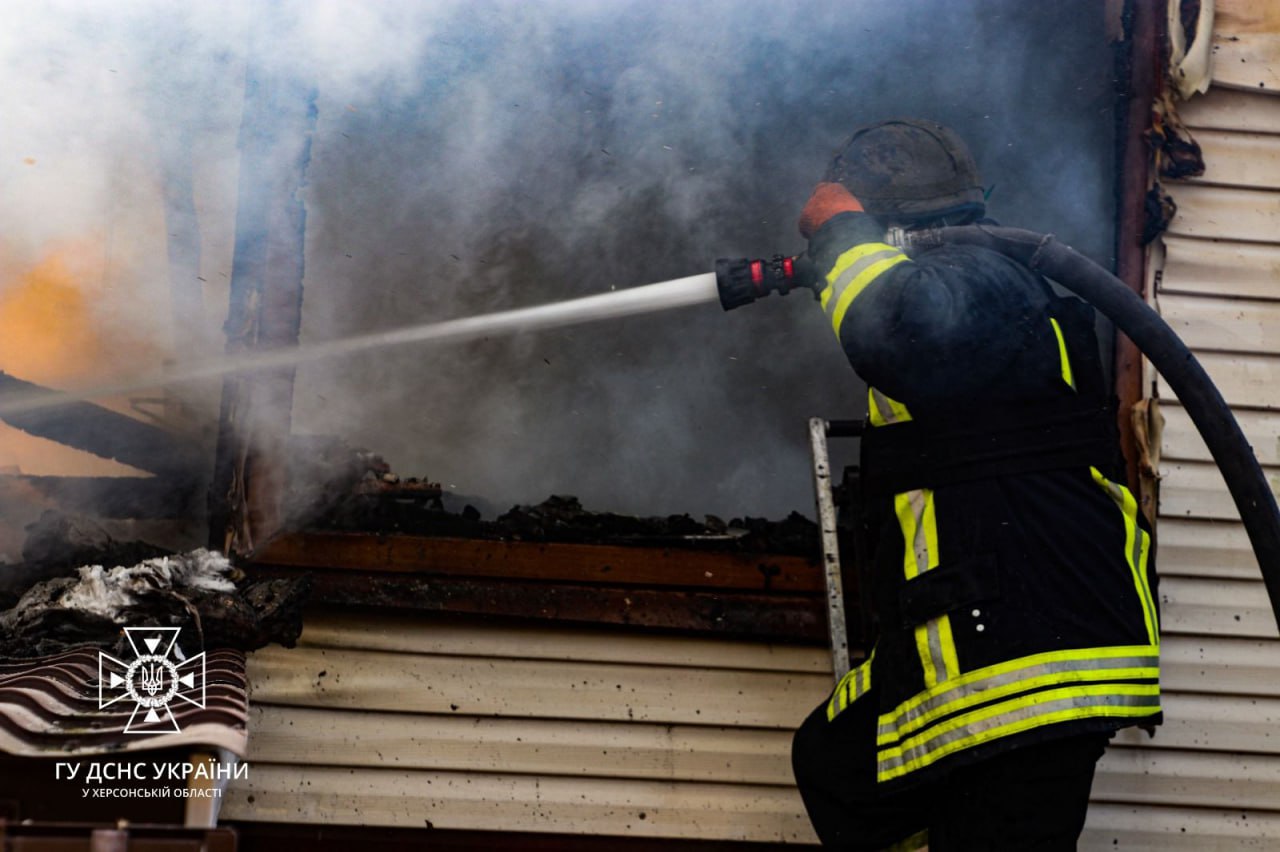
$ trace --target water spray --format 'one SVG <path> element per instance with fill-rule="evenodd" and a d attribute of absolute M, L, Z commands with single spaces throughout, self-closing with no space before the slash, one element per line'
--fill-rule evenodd
<path fill-rule="evenodd" d="M 231 355 L 174 368 L 138 373 L 77 388 L 6 395 L 0 402 L 0 417 L 59 406 L 70 402 L 139 392 L 156 388 L 277 368 L 288 368 L 361 352 L 411 344 L 458 343 L 495 335 L 550 329 L 713 302 L 721 295 L 715 272 L 692 276 L 548 304 L 371 333 L 296 347 Z"/>

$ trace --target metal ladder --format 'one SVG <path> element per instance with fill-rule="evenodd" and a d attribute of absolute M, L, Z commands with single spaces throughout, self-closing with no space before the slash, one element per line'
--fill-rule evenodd
<path fill-rule="evenodd" d="M 827 604 L 828 623 L 834 679 L 838 683 L 850 669 L 850 658 L 845 604 L 837 528 L 837 519 L 832 488 L 828 437 L 859 437 L 863 430 L 863 422 L 845 420 L 829 421 L 822 418 L 810 418 L 809 425 L 816 507 L 821 534 L 821 545 Z"/>

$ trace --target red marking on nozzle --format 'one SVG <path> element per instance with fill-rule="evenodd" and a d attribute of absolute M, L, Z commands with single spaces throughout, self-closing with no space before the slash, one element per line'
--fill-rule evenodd
<path fill-rule="evenodd" d="M 790 279 L 794 277 L 794 263 L 793 259 L 788 257 L 783 259 L 783 274 L 786 279 Z"/>
<path fill-rule="evenodd" d="M 752 282 L 757 292 L 761 292 L 764 279 L 763 261 L 756 260 L 751 262 L 750 269 Z"/>

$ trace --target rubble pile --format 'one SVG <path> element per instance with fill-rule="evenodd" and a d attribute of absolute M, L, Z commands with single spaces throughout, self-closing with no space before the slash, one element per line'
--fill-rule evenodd
<path fill-rule="evenodd" d="M 221 555 L 203 549 L 187 553 L 159 556 L 131 565 L 104 566 L 101 562 L 78 566 L 71 575 L 45 579 L 28 588 L 11 608 L 0 613 L 0 657 L 34 657 L 55 653 L 74 646 L 90 645 L 123 651 L 121 629 L 126 626 L 182 627 L 185 640 L 194 647 L 223 647 L 252 650 L 273 642 L 292 647 L 302 630 L 301 612 L 311 583 L 305 578 L 267 580 L 247 583 L 243 574 Z"/>
<path fill-rule="evenodd" d="M 701 522 L 688 515 L 641 517 L 586 510 L 575 496 L 554 495 L 533 506 L 516 506 L 492 520 L 485 520 L 478 509 L 468 503 L 456 512 L 448 509 L 442 500 L 419 498 L 424 486 L 414 479 L 397 485 L 387 480 L 385 487 L 363 489 L 338 502 L 332 510 L 314 520 L 311 528 L 360 532 L 392 532 L 404 534 L 506 540 L 539 541 L 745 551 L 811 556 L 819 550 L 818 525 L 795 512 L 782 521 L 748 518 L 724 520 L 708 515 Z"/>
<path fill-rule="evenodd" d="M 576 496 L 554 495 L 535 505 L 517 505 L 501 513 L 483 499 L 451 493 L 429 479 L 401 477 L 378 454 L 354 448 L 333 436 L 294 436 L 290 460 L 289 529 L 297 530 L 360 532 L 509 541 L 514 540 L 723 550 L 815 556 L 821 549 L 818 525 L 794 511 L 782 522 L 750 517 L 728 520 L 707 516 L 700 521 L 686 514 L 642 517 L 587 510 Z"/>

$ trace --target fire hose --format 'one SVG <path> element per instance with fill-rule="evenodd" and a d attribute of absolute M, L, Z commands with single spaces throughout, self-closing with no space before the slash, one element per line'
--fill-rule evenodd
<path fill-rule="evenodd" d="M 1134 342 L 1168 383 L 1199 432 L 1225 480 L 1255 553 L 1275 618 L 1280 626 L 1280 508 L 1248 441 L 1225 400 L 1197 359 L 1169 326 L 1144 300 L 1110 272 L 1051 236 L 1009 227 L 973 225 L 905 233 L 907 252 L 924 251 L 947 244 L 976 245 L 1006 255 L 1079 295 L 1103 314 Z M 784 295 L 793 289 L 808 288 L 816 292 L 820 282 L 813 264 L 805 257 L 776 256 L 769 260 L 723 259 L 716 262 L 717 283 L 723 308 L 728 311 L 775 291 Z"/>

